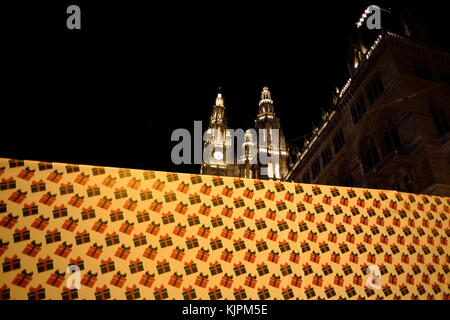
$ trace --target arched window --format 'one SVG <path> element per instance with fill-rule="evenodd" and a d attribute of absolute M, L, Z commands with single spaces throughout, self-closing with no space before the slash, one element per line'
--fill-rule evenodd
<path fill-rule="evenodd" d="M 364 173 L 366 173 L 371 170 L 371 169 L 377 165 L 380 159 L 377 147 L 373 138 L 369 137 L 370 138 L 363 139 L 360 144 L 360 158 L 362 165 Z"/>
<path fill-rule="evenodd" d="M 392 151 L 400 149 L 401 145 L 400 138 L 397 130 L 395 127 L 391 127 L 391 128 L 385 131 L 383 139 L 383 150 L 385 155 L 386 155 L 392 152 Z"/>

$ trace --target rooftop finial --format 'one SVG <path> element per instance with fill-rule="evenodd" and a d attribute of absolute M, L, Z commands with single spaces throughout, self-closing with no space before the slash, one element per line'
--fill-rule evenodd
<path fill-rule="evenodd" d="M 271 94 L 267 86 L 266 86 L 262 88 L 264 89 L 263 90 L 261 94 L 261 98 L 262 100 L 266 99 L 270 99 L 271 101 Z"/>
<path fill-rule="evenodd" d="M 222 94 L 222 87 L 219 87 L 218 90 L 218 92 L 215 105 L 216 106 L 224 107 L 224 100 Z"/>

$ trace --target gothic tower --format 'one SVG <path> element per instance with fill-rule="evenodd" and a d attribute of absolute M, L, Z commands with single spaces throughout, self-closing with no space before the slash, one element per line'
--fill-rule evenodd
<path fill-rule="evenodd" d="M 261 99 L 259 103 L 259 112 L 255 121 L 255 128 L 258 134 L 257 148 L 258 156 L 258 170 L 254 173 L 254 178 L 281 180 L 284 179 L 288 172 L 288 151 L 286 145 L 285 138 L 280 124 L 280 120 L 276 115 L 272 98 L 268 87 L 264 87 L 261 94 Z M 279 159 L 276 161 L 267 161 L 267 159 Z"/>
<path fill-rule="evenodd" d="M 208 128 L 205 139 L 203 151 L 203 159 L 201 167 L 201 174 L 224 176 L 235 176 L 237 175 L 235 163 L 235 159 L 227 159 L 227 152 L 230 147 L 231 149 L 231 140 L 227 132 L 227 120 L 224 100 L 220 87 L 218 92 L 210 119 Z"/>

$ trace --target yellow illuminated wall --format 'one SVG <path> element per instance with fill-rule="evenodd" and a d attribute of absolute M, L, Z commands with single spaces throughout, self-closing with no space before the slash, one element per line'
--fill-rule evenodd
<path fill-rule="evenodd" d="M 0 159 L 0 299 L 297 299 L 450 299 L 449 198 L 408 194 L 400 192 L 313 185 L 149 171 Z M 366 286 L 369 276 L 366 272 L 369 266 L 377 266 L 381 273 L 381 289 L 370 289 Z M 68 289 L 69 265 L 78 265 L 81 283 L 80 288 Z"/>

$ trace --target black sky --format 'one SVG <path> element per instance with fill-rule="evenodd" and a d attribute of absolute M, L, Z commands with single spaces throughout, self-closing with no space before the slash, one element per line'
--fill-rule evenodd
<path fill-rule="evenodd" d="M 318 124 L 322 108 L 327 109 L 331 104 L 331 94 L 335 86 L 342 87 L 348 77 L 346 58 L 350 39 L 360 15 L 371 2 L 305 2 L 294 1 L 266 4 L 259 2 L 252 4 L 217 2 L 207 5 L 190 1 L 156 3 L 144 1 L 130 1 L 119 3 L 74 0 L 37 3 L 22 2 L 6 12 L 8 25 L 4 48 L 6 52 L 1 117 L 2 132 L 0 157 L 7 157 L 184 172 L 198 172 L 200 166 L 174 166 L 170 160 L 170 152 L 175 143 L 170 141 L 171 132 L 178 127 L 193 130 L 193 120 L 202 120 L 205 130 L 218 87 L 222 85 L 231 128 L 247 128 L 253 125 L 262 86 L 269 86 L 288 141 L 311 132 L 312 122 Z M 435 41 L 448 45 L 448 20 L 443 1 L 415 4 L 408 1 L 381 1 L 373 3 L 386 8 L 410 12 L 428 28 Z M 68 4 L 79 4 L 82 12 L 82 31 L 70 31 L 65 27 Z"/>

